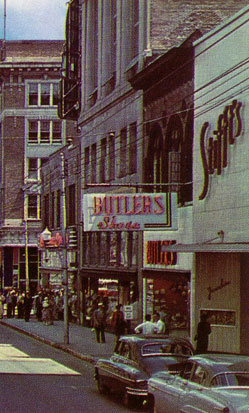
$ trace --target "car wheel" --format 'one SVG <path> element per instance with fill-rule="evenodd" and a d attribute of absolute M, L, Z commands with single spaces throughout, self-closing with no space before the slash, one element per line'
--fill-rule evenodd
<path fill-rule="evenodd" d="M 148 400 L 148 412 L 151 413 L 157 413 L 157 410 L 153 396 L 150 396 Z"/>
<path fill-rule="evenodd" d="M 100 394 L 106 394 L 108 391 L 107 387 L 105 386 L 103 382 L 103 378 L 98 374 L 97 380 L 97 384 L 98 390 Z"/>
<path fill-rule="evenodd" d="M 126 390 L 123 395 L 123 405 L 126 407 L 131 407 L 132 403 L 132 399 L 130 395 L 129 395 Z"/>

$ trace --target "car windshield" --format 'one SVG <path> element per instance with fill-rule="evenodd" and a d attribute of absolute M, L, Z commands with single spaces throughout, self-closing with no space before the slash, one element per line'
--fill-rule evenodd
<path fill-rule="evenodd" d="M 249 372 L 224 372 L 226 373 L 222 373 L 218 374 L 212 379 L 211 384 L 212 387 L 234 386 L 245 387 L 249 387 Z"/>
<path fill-rule="evenodd" d="M 160 356 L 169 355 L 174 355 L 189 356 L 192 354 L 191 349 L 183 344 L 179 344 L 179 343 L 175 344 L 170 343 L 156 342 L 157 343 L 152 343 L 146 344 L 142 347 L 142 351 L 141 352 L 142 356 L 152 356 L 156 355 Z"/>

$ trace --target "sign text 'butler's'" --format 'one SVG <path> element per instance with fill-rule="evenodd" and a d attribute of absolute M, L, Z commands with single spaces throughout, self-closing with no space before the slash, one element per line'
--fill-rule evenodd
<path fill-rule="evenodd" d="M 132 193 L 128 194 L 88 194 L 84 195 L 83 202 L 84 230 L 88 231 L 109 230 L 141 230 L 145 228 L 150 228 L 156 226 L 163 227 L 172 225 L 172 195 L 174 199 L 174 194 L 153 193 L 147 194 L 141 193 L 137 194 Z"/>

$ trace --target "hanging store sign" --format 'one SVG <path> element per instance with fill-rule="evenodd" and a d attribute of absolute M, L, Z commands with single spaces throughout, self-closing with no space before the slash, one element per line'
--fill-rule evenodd
<path fill-rule="evenodd" d="M 177 263 L 177 253 L 173 252 L 164 252 L 162 247 L 176 244 L 176 240 L 162 240 L 164 241 L 158 240 L 160 241 L 147 241 L 145 245 L 146 247 L 146 264 L 164 265 L 167 266 L 172 265 L 176 265 Z"/>
<path fill-rule="evenodd" d="M 136 231 L 150 229 L 167 229 L 171 230 L 177 228 L 176 213 L 177 209 L 176 198 L 176 193 L 131 193 L 127 194 L 87 194 L 83 196 L 83 218 L 85 231 Z"/>
<path fill-rule="evenodd" d="M 202 127 L 200 137 L 200 147 L 204 178 L 202 191 L 199 197 L 199 200 L 203 200 L 206 196 L 208 191 L 210 176 L 216 172 L 217 175 L 221 175 L 222 171 L 228 166 L 228 155 L 229 145 L 234 145 L 242 130 L 242 122 L 240 114 L 240 110 L 243 104 L 234 99 L 232 103 L 224 108 L 223 113 L 218 116 L 216 130 L 212 131 L 214 136 L 207 138 L 207 131 L 209 128 L 209 122 L 205 122 Z"/>

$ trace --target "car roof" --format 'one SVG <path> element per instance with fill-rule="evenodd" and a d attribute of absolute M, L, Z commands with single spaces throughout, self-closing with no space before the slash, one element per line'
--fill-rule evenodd
<path fill-rule="evenodd" d="M 195 361 L 201 366 L 207 370 L 212 375 L 227 371 L 242 371 L 249 372 L 249 356 L 244 355 L 228 354 L 219 354 L 211 353 L 209 354 L 198 355 L 190 357 L 188 361 Z"/>
<path fill-rule="evenodd" d="M 152 343 L 158 341 L 166 343 L 170 343 L 175 344 L 179 343 L 184 344 L 190 347 L 192 347 L 192 346 L 189 340 L 185 338 L 181 338 L 177 337 L 162 335 L 158 334 L 154 335 L 150 335 L 136 334 L 137 335 L 133 335 L 121 336 L 120 340 L 127 342 L 138 343 L 136 344 L 142 345 Z"/>

